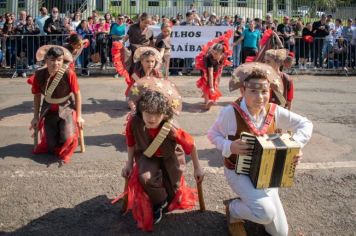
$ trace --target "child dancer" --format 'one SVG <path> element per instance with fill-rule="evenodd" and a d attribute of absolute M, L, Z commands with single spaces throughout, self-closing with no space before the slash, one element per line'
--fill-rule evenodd
<path fill-rule="evenodd" d="M 81 116 L 81 96 L 75 72 L 64 65 L 64 62 L 71 63 L 73 59 L 70 52 L 63 47 L 50 45 L 40 47 L 36 55 L 38 61 L 45 60 L 46 67 L 38 69 L 33 76 L 29 78 L 28 83 L 32 85 L 32 92 L 34 96 L 34 117 L 31 122 L 31 128 L 40 131 L 41 137 L 39 144 L 35 146 L 34 153 L 42 153 L 51 152 L 56 154 L 59 158 L 61 162 L 67 163 L 70 159 L 78 144 L 78 126 L 82 128 L 84 121 Z M 43 98 L 41 109 L 41 114 L 40 112 L 41 98 L 43 94 Z"/>
<path fill-rule="evenodd" d="M 159 78 L 163 76 L 160 71 L 156 68 L 158 64 L 162 62 L 161 54 L 153 47 L 141 47 L 135 50 L 135 53 L 133 59 L 134 63 L 131 75 L 126 69 L 124 65 L 122 57 L 123 57 L 122 52 L 123 47 L 122 43 L 118 42 L 113 42 L 113 46 L 112 51 L 114 64 L 117 71 L 120 75 L 124 76 L 127 86 L 128 85 L 124 95 L 128 96 L 129 91 L 131 87 L 135 82 L 142 78 L 148 78 L 155 77 Z M 131 101 L 129 101 L 129 107 L 133 112 L 135 109 L 135 104 Z"/>
<path fill-rule="evenodd" d="M 294 94 L 294 84 L 292 78 L 286 73 L 280 70 L 281 66 L 286 67 L 284 66 L 290 67 L 292 62 L 292 57 L 288 55 L 288 50 L 286 49 L 270 49 L 265 52 L 264 59 L 266 63 L 272 66 L 281 78 L 283 83 L 283 97 L 285 98 L 286 102 L 284 107 L 289 110 L 291 109 L 291 106 Z M 279 105 L 274 95 L 273 93 L 271 96 L 271 102 L 276 103 Z"/>
<path fill-rule="evenodd" d="M 169 24 L 165 23 L 164 22 L 161 26 L 161 33 L 157 36 L 155 44 L 155 47 L 159 50 L 160 54 L 163 59 L 162 66 L 163 64 L 164 72 L 164 79 L 168 79 L 169 72 L 171 47 L 170 35 L 172 31 L 172 29 Z"/>
<path fill-rule="evenodd" d="M 144 78 L 134 84 L 130 90 L 130 99 L 135 100 L 137 105 L 136 114 L 127 122 L 126 135 L 128 150 L 128 161 L 122 172 L 122 176 L 129 179 L 128 188 L 125 194 L 128 194 L 128 205 L 127 209 L 132 211 L 134 217 L 138 223 L 138 227 L 146 231 L 151 231 L 153 228 L 153 223 L 157 223 L 161 220 L 163 212 L 178 209 L 190 209 L 194 207 L 196 200 L 196 195 L 195 190 L 188 188 L 185 184 L 183 173 L 185 166 L 185 157 L 184 153 L 191 155 L 194 168 L 194 175 L 198 183 L 202 181 L 204 175 L 200 166 L 195 143 L 193 138 L 186 132 L 174 124 L 173 117 L 173 113 L 178 114 L 182 107 L 181 102 L 181 97 L 176 89 L 175 85 L 169 81 L 155 78 L 149 79 Z"/>
<path fill-rule="evenodd" d="M 276 129 L 292 130 L 293 134 L 293 139 L 299 143 L 303 147 L 311 137 L 313 125 L 308 119 L 285 109 L 273 103 L 269 103 L 270 93 L 270 89 L 276 89 L 278 86 L 277 78 L 278 76 L 272 67 L 266 64 L 257 62 L 252 62 L 241 65 L 233 72 L 234 76 L 229 85 L 231 92 L 240 87 L 241 97 L 223 109 L 215 122 L 208 132 L 208 138 L 221 151 L 224 158 L 224 172 L 231 189 L 240 197 L 231 201 L 226 204 L 226 210 L 228 217 L 228 224 L 230 235 L 246 235 L 243 224 L 243 219 L 264 225 L 267 232 L 272 235 L 288 235 L 288 226 L 286 216 L 278 194 L 278 188 L 255 189 L 248 175 L 236 174 L 235 169 L 237 155 L 250 155 L 252 146 L 243 141 L 239 138 L 241 132 L 248 132 L 257 136 L 275 133 Z M 302 151 L 294 158 L 296 165 L 302 157 Z"/>
<path fill-rule="evenodd" d="M 222 71 L 224 67 L 233 64 L 227 58 L 233 54 L 229 47 L 230 43 L 229 41 L 233 34 L 233 30 L 229 30 L 228 32 L 221 36 L 217 38 L 212 40 L 202 47 L 202 51 L 196 58 L 196 68 L 201 70 L 202 75 L 200 79 L 196 82 L 197 87 L 202 90 L 202 97 L 204 97 L 205 109 L 209 110 L 211 107 L 221 95 L 219 88 L 219 84 Z"/>

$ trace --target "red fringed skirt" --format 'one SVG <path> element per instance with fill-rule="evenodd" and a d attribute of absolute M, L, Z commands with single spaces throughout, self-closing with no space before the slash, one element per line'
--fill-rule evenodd
<path fill-rule="evenodd" d="M 153 231 L 153 215 L 152 204 L 148 196 L 139 182 L 138 173 L 138 166 L 134 163 L 133 172 L 128 183 L 128 189 L 118 197 L 112 201 L 113 204 L 123 197 L 127 194 L 128 201 L 127 204 L 127 211 L 131 210 L 134 218 L 137 222 L 137 227 L 145 231 Z M 196 203 L 198 199 L 196 189 L 187 186 L 183 174 L 180 181 L 180 186 L 176 192 L 175 196 L 168 206 L 168 211 L 171 211 L 179 209 L 186 210 L 190 210 L 194 208 Z"/>

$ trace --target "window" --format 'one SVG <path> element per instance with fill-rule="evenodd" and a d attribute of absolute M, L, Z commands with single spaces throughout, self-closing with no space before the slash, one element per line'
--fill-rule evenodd
<path fill-rule="evenodd" d="M 203 5 L 204 6 L 213 6 L 212 0 L 204 0 Z"/>
<path fill-rule="evenodd" d="M 0 8 L 7 8 L 7 0 L 0 0 Z"/>
<path fill-rule="evenodd" d="M 247 7 L 247 0 L 237 0 L 236 2 L 236 6 L 239 7 Z"/>
<path fill-rule="evenodd" d="M 186 6 L 191 6 L 189 5 L 194 4 L 194 0 L 184 0 L 185 7 Z"/>
<path fill-rule="evenodd" d="M 18 0 L 18 7 L 21 8 L 25 8 L 25 0 Z"/>
<path fill-rule="evenodd" d="M 111 6 L 121 6 L 122 4 L 121 0 L 113 0 L 115 1 L 111 1 Z"/>
<path fill-rule="evenodd" d="M 130 6 L 136 6 L 136 1 L 130 1 Z"/>
<path fill-rule="evenodd" d="M 159 6 L 159 0 L 150 0 L 152 1 L 148 1 L 148 6 Z"/>
<path fill-rule="evenodd" d="M 223 7 L 228 7 L 229 5 L 229 0 L 220 0 L 220 6 Z"/>

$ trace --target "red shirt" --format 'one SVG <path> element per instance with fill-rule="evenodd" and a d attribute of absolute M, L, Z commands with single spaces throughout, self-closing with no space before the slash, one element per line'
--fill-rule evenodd
<path fill-rule="evenodd" d="M 77 77 L 74 71 L 70 70 L 68 72 L 68 80 L 71 91 L 72 92 L 75 94 L 77 94 L 79 90 L 78 81 L 77 82 Z M 32 85 L 32 94 L 37 94 L 41 93 L 41 90 L 38 81 L 36 77 L 34 77 Z M 51 111 L 58 111 L 58 104 L 52 104 L 51 109 Z M 54 78 L 54 76 L 49 79 L 53 80 Z"/>
<path fill-rule="evenodd" d="M 194 140 L 192 136 L 183 130 L 184 129 L 178 128 L 180 129 L 177 129 L 174 135 L 176 143 L 180 145 L 181 145 L 185 153 L 189 155 L 193 149 L 194 145 Z M 133 135 L 131 127 L 132 125 L 132 119 L 129 119 L 129 120 L 126 127 L 126 140 L 128 147 L 132 147 L 136 144 L 134 135 Z M 151 128 L 153 129 L 148 129 L 149 136 L 152 138 L 156 137 L 160 130 L 160 128 Z M 161 152 L 159 148 L 154 155 L 156 156 L 160 156 Z"/>

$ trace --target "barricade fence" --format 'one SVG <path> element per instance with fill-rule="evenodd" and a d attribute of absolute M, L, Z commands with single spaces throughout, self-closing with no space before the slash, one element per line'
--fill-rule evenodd
<path fill-rule="evenodd" d="M 306 72 L 311 71 L 316 69 L 320 71 L 341 70 L 355 71 L 356 61 L 356 45 L 352 44 L 343 38 L 336 39 L 336 41 L 323 38 L 316 38 L 311 42 L 307 42 L 301 37 L 295 37 L 295 44 L 285 44 L 286 48 L 293 52 L 295 56 L 293 69 Z M 36 51 L 40 46 L 52 44 L 57 45 L 63 45 L 66 41 L 67 35 L 10 35 L 5 37 L 1 37 L 0 66 L 0 74 L 12 74 L 13 77 L 23 74 L 27 75 L 33 73 L 35 69 L 41 66 L 41 63 L 36 61 Z M 112 57 L 111 52 L 112 42 L 117 40 L 108 35 L 98 41 L 93 35 L 86 35 L 90 42 L 90 46 L 84 49 L 75 62 L 75 66 L 79 74 L 88 75 L 88 71 L 95 71 L 96 74 L 104 73 L 104 69 L 110 68 L 113 75 L 115 74 L 111 59 Z M 175 75 L 188 74 L 194 70 L 195 62 L 193 57 L 185 58 L 176 58 L 172 57 L 170 63 L 170 74 Z M 233 63 L 233 66 L 225 69 L 230 70 L 242 63 L 244 51 L 240 44 L 232 48 L 234 53 L 230 59 Z M 98 61 L 92 61 L 94 53 L 100 56 Z M 196 54 L 200 53 L 197 50 Z"/>

